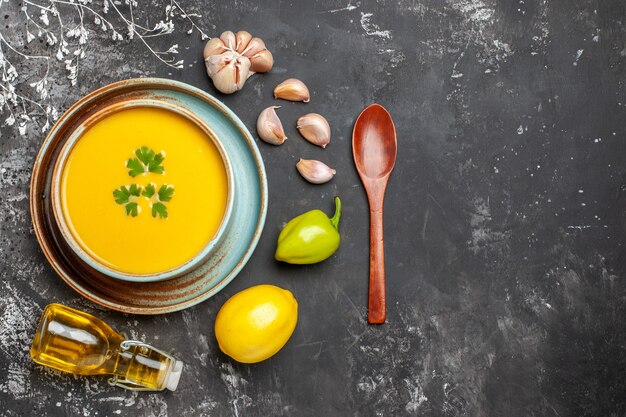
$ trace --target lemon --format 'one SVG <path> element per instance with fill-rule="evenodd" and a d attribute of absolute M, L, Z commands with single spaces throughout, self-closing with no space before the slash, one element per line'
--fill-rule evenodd
<path fill-rule="evenodd" d="M 290 291 L 271 285 L 258 285 L 246 289 L 236 294 L 226 301 L 218 313 L 215 323 L 215 333 L 220 349 L 227 355 L 239 362 L 246 363 L 254 363 L 262 361 L 274 355 L 286 344 L 293 332 L 297 323 L 298 311 L 297 302 Z"/>

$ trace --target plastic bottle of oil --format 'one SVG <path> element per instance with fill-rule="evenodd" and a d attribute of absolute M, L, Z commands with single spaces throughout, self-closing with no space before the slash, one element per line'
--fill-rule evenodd
<path fill-rule="evenodd" d="M 50 304 L 44 310 L 29 354 L 36 363 L 63 371 L 83 375 L 111 375 L 110 384 L 133 390 L 151 390 L 176 389 L 182 371 L 183 363 L 175 359 L 170 355 L 142 342 L 127 339 L 123 334 L 115 331 L 103 321 L 89 314 L 58 304 Z"/>

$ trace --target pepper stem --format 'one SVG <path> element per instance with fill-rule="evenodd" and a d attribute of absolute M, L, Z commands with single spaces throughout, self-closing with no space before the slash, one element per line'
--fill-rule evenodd
<path fill-rule="evenodd" d="M 332 218 L 330 219 L 331 223 L 335 229 L 338 229 L 339 222 L 341 217 L 342 207 L 341 201 L 339 197 L 337 195 L 335 198 L 335 212 Z"/>

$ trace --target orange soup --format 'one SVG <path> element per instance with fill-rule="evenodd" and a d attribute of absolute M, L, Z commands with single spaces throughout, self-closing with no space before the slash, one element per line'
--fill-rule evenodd
<path fill-rule="evenodd" d="M 204 130 L 190 120 L 172 111 L 148 107 L 138 107 L 119 111 L 105 117 L 86 130 L 69 154 L 61 175 L 60 200 L 64 219 L 74 238 L 85 252 L 101 264 L 118 272 L 129 274 L 154 274 L 167 271 L 182 265 L 201 252 L 216 234 L 224 216 L 228 198 L 228 181 L 224 162 L 218 149 Z"/>

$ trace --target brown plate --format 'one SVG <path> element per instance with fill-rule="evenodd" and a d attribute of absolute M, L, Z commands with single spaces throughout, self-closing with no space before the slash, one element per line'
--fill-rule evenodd
<path fill-rule="evenodd" d="M 120 81 L 102 88 L 84 97 L 67 110 L 53 127 L 44 141 L 33 167 L 30 195 L 31 213 L 35 234 L 44 253 L 52 266 L 64 281 L 82 295 L 96 303 L 118 311 L 139 314 L 160 314 L 184 309 L 207 299 L 218 292 L 234 278 L 250 257 L 261 235 L 265 220 L 267 207 L 267 181 L 261 156 L 252 137 L 239 118 L 222 103 L 208 94 L 189 85 L 172 80 L 143 78 Z M 71 135 L 94 113 L 128 100 L 147 100 L 158 101 L 166 105 L 183 107 L 210 127 L 220 141 L 232 165 L 237 168 L 234 178 L 234 202 L 228 229 L 210 258 L 196 269 L 173 279 L 156 282 L 131 282 L 110 277 L 89 266 L 75 253 L 65 240 L 54 217 L 50 197 L 52 171 L 61 149 Z"/>

